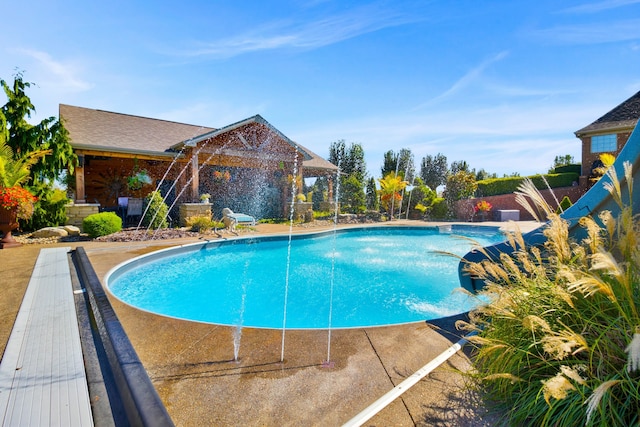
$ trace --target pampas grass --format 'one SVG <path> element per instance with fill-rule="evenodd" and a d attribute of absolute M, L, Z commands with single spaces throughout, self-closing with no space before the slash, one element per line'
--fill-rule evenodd
<path fill-rule="evenodd" d="M 470 313 L 470 322 L 458 324 L 463 329 L 479 331 L 478 335 L 470 339 L 476 346 L 475 371 L 471 374 L 483 388 L 488 399 L 504 409 L 505 423 L 513 425 L 560 426 L 597 425 L 604 426 L 640 425 L 640 288 L 640 231 L 638 216 L 633 214 L 630 201 L 624 200 L 621 183 L 611 167 L 607 173 L 612 181 L 605 186 L 622 211 L 616 218 L 609 212 L 601 212 L 597 218 L 585 217 L 580 222 L 587 236 L 580 241 L 570 239 L 568 223 L 550 208 L 532 184 L 525 182 L 519 190 L 518 199 L 533 216 L 541 219 L 544 214 L 549 221 L 543 232 L 548 241 L 541 247 L 527 248 L 519 233 L 509 238 L 514 254 L 501 254 L 499 260 L 468 264 L 466 270 L 475 277 L 484 280 L 486 286 L 481 293 L 487 304 Z M 631 165 L 624 164 L 627 192 L 631 199 L 633 182 Z"/>

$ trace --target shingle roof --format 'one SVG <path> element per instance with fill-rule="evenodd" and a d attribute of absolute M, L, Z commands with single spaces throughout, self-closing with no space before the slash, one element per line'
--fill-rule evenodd
<path fill-rule="evenodd" d="M 631 129 L 637 124 L 640 117 L 640 91 L 631 97 L 611 110 L 601 117 L 589 125 L 575 132 L 577 136 L 586 133 L 618 129 Z"/>
<path fill-rule="evenodd" d="M 258 115 L 218 129 L 210 127 L 200 126 L 181 123 L 68 105 L 60 104 L 59 109 L 60 117 L 69 133 L 72 147 L 76 149 L 122 152 L 141 154 L 163 155 L 175 150 L 183 144 L 191 145 L 201 140 L 214 136 L 218 133 L 230 132 L 238 126 L 251 122 L 258 122 L 264 124 L 286 141 L 293 145 L 292 141 Z M 305 155 L 303 166 L 308 172 L 322 170 L 336 171 L 337 167 L 301 145 L 296 144 Z"/>
<path fill-rule="evenodd" d="M 166 152 L 178 141 L 183 141 L 213 130 L 214 128 L 130 115 L 99 110 L 60 104 L 59 109 L 60 117 L 69 133 L 72 147 L 76 148 L 158 154 Z"/>

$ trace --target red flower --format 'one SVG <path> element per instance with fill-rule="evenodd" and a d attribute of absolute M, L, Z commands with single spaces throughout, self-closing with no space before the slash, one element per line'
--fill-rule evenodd
<path fill-rule="evenodd" d="M 37 201 L 37 197 L 22 187 L 15 186 L 13 187 L 0 187 L 0 207 L 8 210 L 18 208 L 18 218 L 25 219 L 30 218 L 33 213 L 33 203 Z"/>
<path fill-rule="evenodd" d="M 474 211 L 477 212 L 487 212 L 491 210 L 492 209 L 492 205 L 488 202 L 484 200 L 479 202 L 474 206 Z"/>

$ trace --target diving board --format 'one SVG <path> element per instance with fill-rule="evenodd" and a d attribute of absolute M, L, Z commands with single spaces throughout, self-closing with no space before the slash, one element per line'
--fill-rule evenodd
<path fill-rule="evenodd" d="M 0 426 L 32 425 L 71 426 L 93 426 L 93 421 L 81 345 L 68 259 L 69 247 L 42 248 L 37 260 L 0 365 Z"/>

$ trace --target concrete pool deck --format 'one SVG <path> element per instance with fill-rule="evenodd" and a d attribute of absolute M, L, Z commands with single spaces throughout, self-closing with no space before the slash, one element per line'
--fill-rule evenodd
<path fill-rule="evenodd" d="M 423 322 L 408 325 L 331 331 L 331 368 L 321 366 L 327 357 L 328 331 L 285 331 L 285 363 L 280 363 L 282 334 L 280 330 L 243 329 L 238 363 L 234 361 L 233 328 L 176 320 L 143 312 L 111 299 L 112 304 L 126 332 L 175 424 L 180 426 L 223 425 L 320 425 L 325 426 L 342 425 L 382 395 L 448 348 L 456 338 Z M 493 425 L 473 395 L 464 389 L 464 378 L 455 371 L 469 369 L 470 363 L 466 356 L 459 352 L 372 419 L 365 425 L 441 425 L 470 426 Z M 3 297 L 0 301 L 0 352 L 4 349 L 38 254 L 43 245 L 25 245 L 21 247 L 0 251 L 2 270 Z M 117 243 L 95 242 L 68 242 L 46 246 L 83 246 L 100 280 L 113 266 L 139 255 L 171 246 L 199 241 L 194 238 L 161 241 Z M 260 224 L 256 228 L 256 235 L 288 232 L 289 226 Z M 517 226 L 524 232 L 537 227 L 539 223 L 518 221 Z M 393 225 L 438 225 L 419 221 L 394 221 Z M 320 230 L 315 228 L 294 227 L 296 233 Z M 481 223 L 505 227 L 506 223 Z M 442 326 L 449 327 L 444 320 Z"/>

